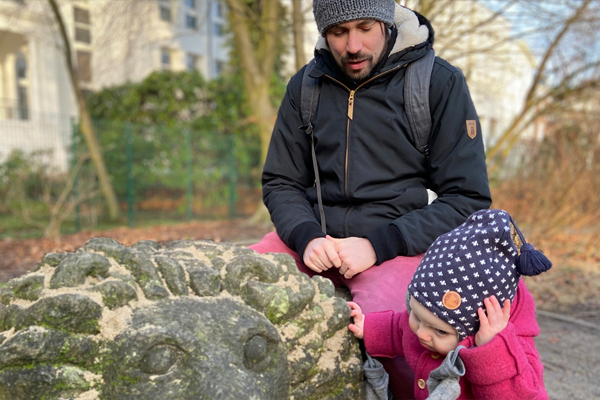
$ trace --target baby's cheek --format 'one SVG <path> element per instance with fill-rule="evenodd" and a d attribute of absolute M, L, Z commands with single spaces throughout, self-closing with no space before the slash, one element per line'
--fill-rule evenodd
<path fill-rule="evenodd" d="M 418 324 L 414 321 L 412 317 L 409 320 L 409 325 L 412 332 L 416 335 L 417 333 L 418 328 Z"/>

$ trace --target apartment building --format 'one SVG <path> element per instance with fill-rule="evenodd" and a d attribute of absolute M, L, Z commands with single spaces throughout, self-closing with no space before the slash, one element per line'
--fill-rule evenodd
<path fill-rule="evenodd" d="M 189 69 L 199 70 L 208 80 L 219 75 L 228 58 L 225 33 L 226 16 L 223 4 L 215 0 L 56 0 L 68 35 L 74 63 L 77 67 L 79 83 L 84 92 L 100 90 L 104 87 L 142 80 L 155 70 L 179 71 Z M 49 149 L 48 158 L 51 165 L 64 169 L 67 164 L 67 151 L 78 112 L 64 56 L 64 44 L 54 15 L 48 1 L 36 0 L 0 0 L 0 160 L 15 148 L 28 152 Z"/>

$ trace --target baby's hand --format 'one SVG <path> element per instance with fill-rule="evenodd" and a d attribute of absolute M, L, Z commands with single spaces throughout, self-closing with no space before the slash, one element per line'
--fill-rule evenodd
<path fill-rule="evenodd" d="M 364 316 L 361 309 L 359 305 L 353 302 L 347 302 L 351 309 L 351 316 L 353 319 L 354 323 L 349 324 L 348 328 L 358 339 L 362 339 L 363 337 L 364 320 Z"/>
<path fill-rule="evenodd" d="M 478 309 L 478 313 L 480 321 L 480 327 L 475 337 L 475 342 L 477 346 L 481 346 L 489 342 L 500 332 L 507 326 L 510 316 L 510 309 L 511 305 L 509 299 L 505 300 L 503 309 L 494 295 L 485 299 L 484 302 L 486 309 L 486 313 L 481 307 Z"/>

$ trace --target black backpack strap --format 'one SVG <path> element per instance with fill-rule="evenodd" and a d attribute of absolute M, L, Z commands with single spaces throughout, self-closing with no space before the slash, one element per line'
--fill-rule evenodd
<path fill-rule="evenodd" d="M 322 82 L 322 78 L 314 78 L 309 75 L 316 64 L 315 59 L 312 59 L 307 65 L 304 71 L 303 75 L 301 93 L 301 102 L 300 107 L 303 126 L 299 127 L 307 132 L 308 126 L 312 130 L 312 122 L 316 114 Z"/>
<path fill-rule="evenodd" d="M 315 184 L 317 191 L 318 204 L 321 220 L 321 226 L 322 230 L 326 235 L 326 223 L 324 210 L 323 206 L 321 189 L 318 166 L 314 144 L 313 127 L 312 121 L 314 120 L 319 100 L 322 81 L 322 78 L 314 78 L 309 75 L 315 65 L 315 61 L 313 58 L 307 65 L 304 71 L 301 90 L 301 99 L 300 106 L 301 110 L 302 126 L 299 128 L 305 131 L 310 137 L 311 148 L 313 167 L 315 178 Z"/>
<path fill-rule="evenodd" d="M 429 141 L 432 125 L 429 103 L 429 89 L 432 71 L 435 59 L 435 53 L 432 48 L 425 56 L 410 63 L 407 67 L 404 86 L 405 110 L 408 118 L 413 139 L 414 146 L 429 159 Z"/>

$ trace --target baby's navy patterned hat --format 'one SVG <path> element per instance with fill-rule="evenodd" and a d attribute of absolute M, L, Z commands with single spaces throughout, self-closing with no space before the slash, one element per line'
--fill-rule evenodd
<path fill-rule="evenodd" d="M 419 302 L 435 315 L 455 328 L 461 340 L 477 332 L 480 324 L 477 309 L 482 306 L 485 298 L 495 295 L 501 305 L 507 298 L 512 302 L 521 275 L 532 276 L 547 270 L 553 265 L 542 253 L 526 242 L 522 234 L 508 213 L 502 210 L 491 209 L 479 211 L 473 214 L 459 227 L 437 238 L 429 248 L 417 269 L 408 287 L 409 293 Z M 522 242 L 520 255 L 511 233 L 511 223 Z"/>

